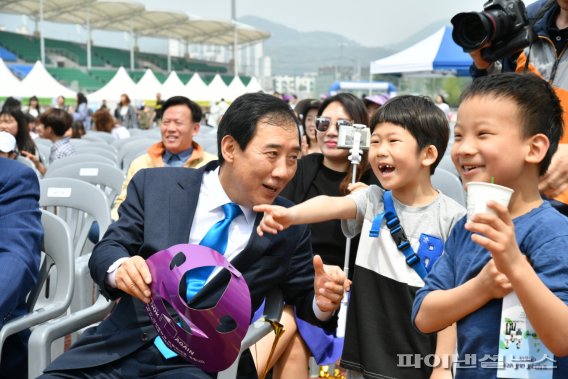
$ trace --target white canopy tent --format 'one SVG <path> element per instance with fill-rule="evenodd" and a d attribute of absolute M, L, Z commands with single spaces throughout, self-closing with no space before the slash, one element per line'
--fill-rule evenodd
<path fill-rule="evenodd" d="M 423 40 L 393 55 L 374 61 L 370 63 L 370 74 L 399 73 L 410 73 L 425 72 L 430 73 L 434 71 L 454 71 L 459 75 L 469 75 L 469 68 L 472 63 L 471 57 L 466 53 L 452 40 L 452 26 L 446 26 L 441 28 L 436 32 Z"/>
<path fill-rule="evenodd" d="M 217 101 L 227 96 L 227 86 L 219 74 L 216 74 L 213 79 L 208 85 L 209 93 L 209 100 L 213 101 Z"/>
<path fill-rule="evenodd" d="M 21 84 L 20 80 L 14 75 L 6 65 L 0 57 L 0 83 L 3 83 L 0 87 L 0 97 L 14 96 L 14 94 L 19 92 L 19 88 Z"/>
<path fill-rule="evenodd" d="M 57 80 L 50 75 L 40 61 L 37 61 L 34 65 L 32 69 L 25 78 L 21 81 L 20 85 L 15 93 L 12 93 L 12 96 L 23 97 L 30 97 L 35 95 L 40 98 L 54 98 L 61 95 L 67 98 L 72 98 L 76 96 L 76 92 L 73 91 L 60 84 Z"/>
<path fill-rule="evenodd" d="M 161 91 L 162 85 L 151 70 L 147 69 L 142 77 L 136 85 L 135 95 L 135 99 L 140 100 L 151 100 L 156 98 L 156 94 Z"/>
<path fill-rule="evenodd" d="M 185 97 L 186 91 L 186 87 L 180 79 L 176 72 L 172 71 L 168 77 L 162 85 L 161 90 L 162 98 L 167 99 L 173 96 L 184 95 Z"/>
<path fill-rule="evenodd" d="M 88 102 L 101 102 L 102 100 L 106 100 L 112 103 L 118 102 L 120 95 L 125 93 L 132 99 L 136 98 L 136 85 L 123 67 L 120 67 L 113 78 L 103 87 L 97 91 L 87 95 Z"/>
<path fill-rule="evenodd" d="M 195 73 L 191 78 L 186 85 L 186 92 L 190 98 L 197 101 L 202 100 L 209 100 L 209 91 L 208 87 L 202 79 L 199 74 Z"/>
<path fill-rule="evenodd" d="M 256 92 L 263 91 L 263 90 L 258 81 L 256 78 L 257 77 L 252 77 L 246 87 L 246 92 L 251 93 Z"/>
<path fill-rule="evenodd" d="M 226 95 L 226 100 L 231 101 L 232 101 L 243 94 L 247 92 L 245 87 L 239 76 L 235 76 L 227 88 Z"/>

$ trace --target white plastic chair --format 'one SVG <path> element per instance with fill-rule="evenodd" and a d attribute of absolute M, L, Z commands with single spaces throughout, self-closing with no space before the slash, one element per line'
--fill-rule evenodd
<path fill-rule="evenodd" d="M 82 154 L 77 154 L 64 158 L 59 159 L 52 162 L 48 169 L 53 169 L 75 163 L 92 162 L 99 162 L 106 163 L 113 166 L 118 167 L 117 163 L 111 159 L 96 154 L 90 153 L 84 153 Z"/>
<path fill-rule="evenodd" d="M 50 169 L 46 173 L 44 178 L 63 177 L 71 178 L 81 180 L 92 184 L 98 187 L 104 192 L 107 197 L 108 203 L 111 208 L 116 196 L 120 193 L 125 176 L 122 171 L 115 166 L 99 162 L 87 162 L 83 163 L 75 163 Z"/>
<path fill-rule="evenodd" d="M 44 230 L 43 251 L 45 255 L 41 265 L 36 287 L 28 296 L 28 308 L 30 313 L 7 322 L 0 331 L 0 358 L 3 345 L 7 337 L 14 334 L 62 315 L 68 308 L 72 299 L 74 284 L 74 261 L 70 233 L 66 223 L 60 218 L 48 212 L 42 210 L 41 222 Z M 43 303 L 42 307 L 35 309 L 40 293 L 45 293 L 48 278 L 53 272 L 52 268 L 54 264 L 57 270 L 56 280 L 51 280 L 55 285 L 50 287 L 48 301 Z M 35 359 L 31 355 L 29 361 Z"/>
<path fill-rule="evenodd" d="M 96 303 L 92 306 L 38 327 L 32 333 L 28 342 L 30 356 L 34 356 L 34 360 L 29 360 L 28 367 L 29 378 L 37 378 L 43 371 L 52 362 L 51 351 L 51 343 L 61 337 L 101 321 L 109 314 L 115 303 L 107 301 L 101 294 Z M 266 298 L 264 317 L 251 324 L 241 344 L 241 349 L 234 363 L 227 369 L 218 373 L 217 379 L 236 379 L 240 356 L 248 348 L 273 331 L 271 321 L 280 321 L 284 304 L 282 292 L 278 287 L 269 292 Z"/>
<path fill-rule="evenodd" d="M 109 159 L 115 162 L 116 163 L 118 163 L 117 153 L 105 148 L 101 148 L 97 146 L 82 145 L 82 146 L 76 148 L 76 155 L 91 154 L 95 154 Z"/>
<path fill-rule="evenodd" d="M 64 219 L 68 224 L 74 246 L 73 250 L 76 268 L 76 289 L 71 306 L 71 312 L 85 308 L 93 304 L 96 295 L 94 283 L 89 275 L 88 262 L 90 255 L 90 249 L 87 244 L 89 231 L 94 221 L 98 222 L 99 230 L 99 239 L 103 236 L 111 222 L 110 215 L 110 206 L 105 195 L 102 190 L 89 183 L 75 179 L 55 177 L 40 179 L 40 206 Z"/>
<path fill-rule="evenodd" d="M 458 177 L 450 172 L 442 168 L 438 167 L 435 171 L 431 178 L 432 183 L 433 187 L 438 189 L 444 194 L 448 196 L 456 201 L 465 207 L 466 203 L 466 195 L 464 190 L 463 185 Z"/>
<path fill-rule="evenodd" d="M 110 133 L 109 133 L 101 131 L 90 130 L 86 132 L 85 136 L 83 136 L 83 138 L 88 137 L 86 138 L 95 137 L 103 140 L 108 144 L 112 144 L 117 139 Z"/>

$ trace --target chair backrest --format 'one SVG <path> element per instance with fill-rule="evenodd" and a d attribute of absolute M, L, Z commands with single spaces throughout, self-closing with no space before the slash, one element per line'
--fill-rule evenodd
<path fill-rule="evenodd" d="M 71 143 L 77 148 L 88 147 L 97 147 L 108 150 L 116 154 L 118 153 L 118 151 L 116 147 L 111 144 L 101 141 L 96 141 L 80 139 L 71 139 Z"/>
<path fill-rule="evenodd" d="M 99 139 L 103 139 L 107 144 L 112 144 L 116 139 L 111 133 L 100 131 L 91 130 L 87 131 L 85 136 L 83 136 L 83 138 L 85 137 L 89 138 L 91 137 L 95 137 Z"/>
<path fill-rule="evenodd" d="M 124 160 L 124 157 L 132 151 L 135 150 L 137 151 L 142 150 L 146 151 L 150 146 L 160 141 L 159 139 L 155 140 L 146 138 L 135 138 L 137 139 L 132 139 L 127 142 L 129 143 L 124 143 L 118 150 L 118 160 L 121 164 Z M 128 167 L 121 166 L 125 171 Z"/>
<path fill-rule="evenodd" d="M 100 239 L 110 224 L 110 206 L 105 195 L 102 190 L 87 182 L 70 178 L 56 177 L 40 179 L 40 206 L 56 214 L 65 220 L 69 226 L 74 247 L 74 254 L 76 258 L 81 255 L 86 245 L 89 231 L 94 220 L 98 222 Z"/>
<path fill-rule="evenodd" d="M 41 220 L 44 231 L 43 251 L 45 255 L 40 268 L 38 280 L 35 289 L 28 295 L 28 306 L 30 313 L 7 322 L 0 331 L 0 357 L 3 344 L 7 337 L 14 334 L 62 315 L 70 305 L 74 287 L 74 261 L 70 233 L 66 223 L 60 218 L 48 212 L 42 210 Z M 49 280 L 56 285 L 50 285 L 49 301 L 43 303 L 42 308 L 34 309 L 40 293 L 47 284 L 47 280 L 51 273 L 54 264 L 57 270 L 57 280 Z"/>
<path fill-rule="evenodd" d="M 444 194 L 450 197 L 465 207 L 466 203 L 466 197 L 463 185 L 458 177 L 450 172 L 442 168 L 438 167 L 435 171 L 434 175 L 432 175 L 431 179 L 433 187 L 438 189 Z"/>
<path fill-rule="evenodd" d="M 76 155 L 91 154 L 96 154 L 103 157 L 107 158 L 117 163 L 118 163 L 118 161 L 117 154 L 109 150 L 110 149 L 101 148 L 97 146 L 96 146 L 83 145 L 77 148 L 76 149 Z"/>
<path fill-rule="evenodd" d="M 101 162 L 118 167 L 117 163 L 111 159 L 92 153 L 85 153 L 81 154 L 75 154 L 71 156 L 64 158 L 59 159 L 52 162 L 48 169 L 53 168 L 53 169 L 75 163 L 94 162 Z"/>
<path fill-rule="evenodd" d="M 459 177 L 458 171 L 457 170 L 452 160 L 450 155 L 446 154 L 447 155 L 444 155 L 439 164 L 438 167 L 450 172 L 451 173 Z"/>
<path fill-rule="evenodd" d="M 29 159 L 21 155 L 17 155 L 19 156 L 15 159 L 19 162 L 33 169 L 39 177 L 39 173 L 33 162 Z"/>
<path fill-rule="evenodd" d="M 143 147 L 138 147 L 138 149 L 135 149 L 130 151 L 123 157 L 122 162 L 122 166 L 123 172 L 127 172 L 133 160 L 134 160 L 140 156 L 145 154 L 147 153 L 147 149 Z"/>
<path fill-rule="evenodd" d="M 105 163 L 97 162 L 87 162 L 83 163 L 75 163 L 48 170 L 43 178 L 64 177 L 78 179 L 95 185 L 103 191 L 107 197 L 108 203 L 111 208 L 116 196 L 120 193 L 125 176 L 121 170 L 114 166 Z"/>

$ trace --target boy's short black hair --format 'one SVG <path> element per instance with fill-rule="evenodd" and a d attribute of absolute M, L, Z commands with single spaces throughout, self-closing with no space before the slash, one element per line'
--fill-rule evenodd
<path fill-rule="evenodd" d="M 438 154 L 436 161 L 430 167 L 430 174 L 434 173 L 437 166 L 444 155 L 447 147 L 450 133 L 449 124 L 446 116 L 442 110 L 436 106 L 430 98 L 422 96 L 406 95 L 393 97 L 389 100 L 375 112 L 370 123 L 372 131 L 379 123 L 391 123 L 402 127 L 407 130 L 416 139 L 419 151 L 430 145 L 436 146 Z"/>
<path fill-rule="evenodd" d="M 552 87 L 547 81 L 531 73 L 502 73 L 478 78 L 462 93 L 460 103 L 475 96 L 492 96 L 496 98 L 510 99 L 516 103 L 519 111 L 518 116 L 522 123 L 522 133 L 525 138 L 538 134 L 543 134 L 549 139 L 550 145 L 547 153 L 539 165 L 539 174 L 544 174 L 549 166 L 553 155 L 556 151 L 563 132 L 563 111 L 560 101 Z"/>
<path fill-rule="evenodd" d="M 54 134 L 60 137 L 64 135 L 69 128 L 71 128 L 73 120 L 72 116 L 68 113 L 60 109 L 52 108 L 39 115 L 39 119 L 40 123 L 44 125 L 44 127 L 49 127 L 53 129 Z"/>

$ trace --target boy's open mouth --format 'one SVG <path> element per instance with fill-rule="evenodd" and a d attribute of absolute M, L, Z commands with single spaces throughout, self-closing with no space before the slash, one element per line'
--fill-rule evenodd
<path fill-rule="evenodd" d="M 381 173 L 384 174 L 392 173 L 395 169 L 395 167 L 391 165 L 387 164 L 379 164 L 378 168 Z"/>
<path fill-rule="evenodd" d="M 467 166 L 463 165 L 462 168 L 463 172 L 466 173 L 475 169 L 479 168 L 481 166 L 477 166 L 469 165 Z"/>

